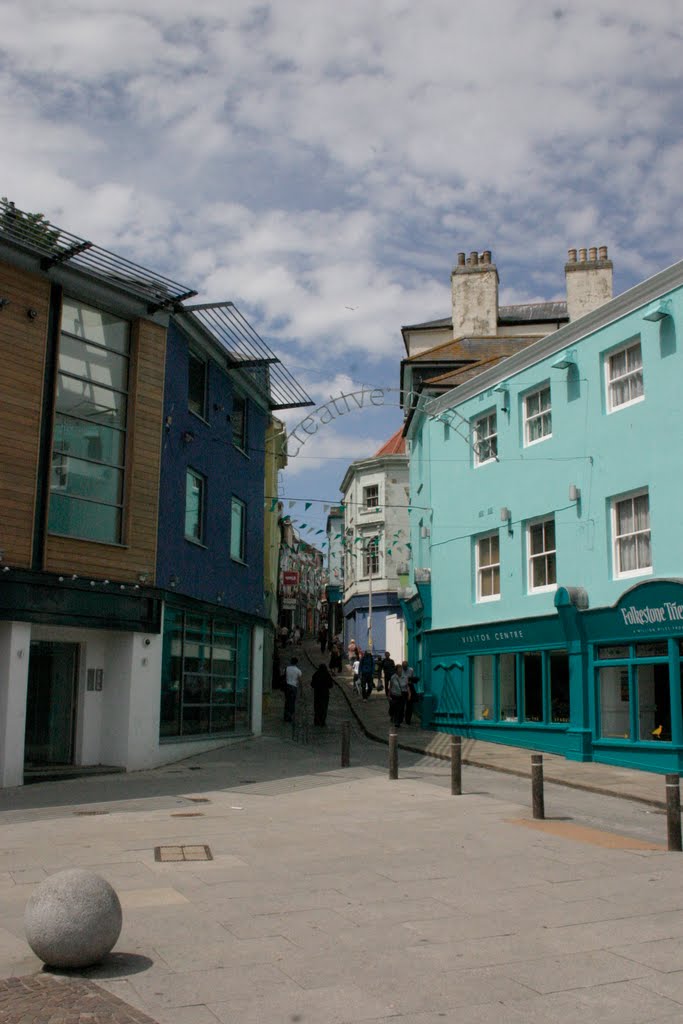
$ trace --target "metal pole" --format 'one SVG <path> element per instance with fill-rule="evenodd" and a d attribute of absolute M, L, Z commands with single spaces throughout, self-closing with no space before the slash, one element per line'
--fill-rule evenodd
<path fill-rule="evenodd" d="M 351 731 L 350 722 L 343 722 L 341 729 L 341 768 L 350 767 L 350 741 Z"/>
<path fill-rule="evenodd" d="M 666 785 L 667 833 L 669 851 L 681 852 L 683 848 L 682 844 L 681 825 L 680 781 L 677 773 L 665 775 Z"/>
<path fill-rule="evenodd" d="M 544 804 L 543 761 L 543 755 L 539 754 L 531 754 L 532 797 L 533 819 L 545 819 Z"/>
<path fill-rule="evenodd" d="M 451 795 L 462 795 L 462 738 L 452 734 L 450 744 L 451 768 Z"/>
<path fill-rule="evenodd" d="M 372 554 L 372 541 L 369 541 L 367 547 L 368 559 L 368 567 L 369 571 L 368 576 L 369 588 L 368 597 L 369 599 L 368 610 L 367 650 L 372 654 Z"/>
<path fill-rule="evenodd" d="M 389 733 L 389 779 L 394 780 L 398 779 L 398 751 L 396 727 L 392 726 Z"/>

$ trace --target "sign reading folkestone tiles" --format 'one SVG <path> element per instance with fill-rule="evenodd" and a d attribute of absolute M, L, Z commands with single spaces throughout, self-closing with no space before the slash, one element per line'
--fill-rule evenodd
<path fill-rule="evenodd" d="M 642 583 L 626 592 L 614 607 L 585 612 L 581 616 L 586 635 L 589 640 L 624 639 L 657 636 L 683 635 L 683 584 L 677 581 L 652 580 Z"/>

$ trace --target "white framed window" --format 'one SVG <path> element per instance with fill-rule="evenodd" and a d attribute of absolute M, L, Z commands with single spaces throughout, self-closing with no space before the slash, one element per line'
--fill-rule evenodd
<path fill-rule="evenodd" d="M 230 555 L 233 560 L 244 562 L 246 561 L 246 506 L 244 502 L 233 496 L 231 503 L 231 524 L 230 547 Z"/>
<path fill-rule="evenodd" d="M 365 511 L 379 508 L 379 484 L 374 484 L 363 487 L 363 510 Z"/>
<path fill-rule="evenodd" d="M 526 446 L 534 444 L 552 435 L 551 392 L 549 383 L 525 396 L 524 401 L 524 442 Z"/>
<path fill-rule="evenodd" d="M 500 599 L 500 567 L 499 534 L 496 532 L 477 538 L 475 552 L 476 560 L 476 587 L 477 601 L 482 602 Z"/>
<path fill-rule="evenodd" d="M 204 538 L 205 488 L 205 479 L 203 475 L 188 467 L 186 474 L 185 530 L 185 538 L 202 543 Z"/>
<path fill-rule="evenodd" d="M 611 504 L 613 545 L 613 564 L 615 577 L 626 577 L 652 573 L 651 535 L 648 491 L 645 489 L 625 496 L 613 499 Z"/>
<path fill-rule="evenodd" d="M 497 441 L 497 419 L 496 412 L 492 411 L 474 421 L 473 428 L 473 437 L 474 459 L 475 465 L 481 465 L 496 459 L 498 450 Z"/>
<path fill-rule="evenodd" d="M 363 541 L 363 575 L 366 577 L 379 574 L 380 561 L 379 556 L 379 538 L 376 536 Z"/>
<path fill-rule="evenodd" d="M 636 339 L 623 347 L 607 355 L 605 363 L 607 390 L 607 408 L 609 412 L 621 407 L 643 400 L 644 394 L 642 355 L 640 339 Z"/>
<path fill-rule="evenodd" d="M 528 575 L 528 585 L 529 591 L 539 591 L 555 589 L 556 585 L 556 548 L 554 515 L 542 520 L 528 524 L 527 529 Z"/>

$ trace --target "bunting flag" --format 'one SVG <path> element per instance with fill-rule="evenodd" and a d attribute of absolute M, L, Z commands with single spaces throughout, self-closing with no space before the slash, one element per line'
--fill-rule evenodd
<path fill-rule="evenodd" d="M 319 529 L 316 531 L 316 535 L 318 535 L 324 533 L 324 531 L 323 529 Z"/>
<path fill-rule="evenodd" d="M 312 504 L 312 501 L 308 501 L 306 502 L 305 503 L 305 511 L 306 511 L 311 508 Z"/>
<path fill-rule="evenodd" d="M 275 497 L 271 499 L 270 511 L 273 512 L 276 510 L 278 503 L 278 499 L 279 498 Z"/>
<path fill-rule="evenodd" d="M 342 535 L 343 534 L 339 533 L 337 535 L 336 533 L 334 540 L 338 539 L 342 537 Z"/>
<path fill-rule="evenodd" d="M 303 530 L 304 529 L 308 526 L 307 525 L 306 523 L 298 523 L 299 528 Z"/>
<path fill-rule="evenodd" d="M 406 543 L 406 545 L 405 545 L 407 549 L 412 550 L 412 545 L 410 543 Z"/>
<path fill-rule="evenodd" d="M 294 507 L 296 503 L 295 501 L 291 500 L 288 503 L 288 508 L 290 509 Z"/>
<path fill-rule="evenodd" d="M 387 555 L 391 555 L 392 554 L 392 550 L 391 548 L 387 548 Z"/>

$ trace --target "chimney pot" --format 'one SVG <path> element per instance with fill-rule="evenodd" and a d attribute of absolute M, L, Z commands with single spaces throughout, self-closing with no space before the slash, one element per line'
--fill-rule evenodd
<path fill-rule="evenodd" d="M 471 266 L 478 266 L 478 252 L 473 250 L 470 254 L 469 261 L 468 261 Z"/>
<path fill-rule="evenodd" d="M 579 251 L 578 255 L 579 259 L 579 262 L 586 262 L 587 254 L 587 249 L 585 248 L 580 248 Z"/>
<path fill-rule="evenodd" d="M 589 248 L 589 259 L 591 262 L 595 262 L 597 258 L 597 247 L 594 246 Z"/>
<path fill-rule="evenodd" d="M 570 248 L 568 251 L 568 258 L 567 262 L 572 263 L 576 263 L 577 259 L 577 250 L 574 248 Z"/>
<path fill-rule="evenodd" d="M 600 246 L 598 252 L 598 256 L 599 260 L 608 260 L 608 246 Z"/>
<path fill-rule="evenodd" d="M 482 263 L 487 265 L 491 265 L 491 251 L 485 250 L 482 254 Z"/>
<path fill-rule="evenodd" d="M 464 252 L 459 252 L 457 255 L 457 262 L 458 266 L 465 266 L 466 262 L 466 257 Z"/>

